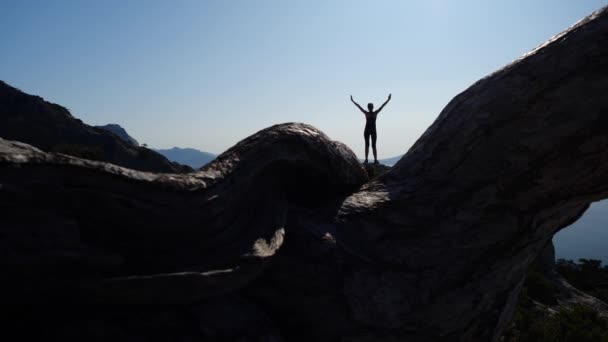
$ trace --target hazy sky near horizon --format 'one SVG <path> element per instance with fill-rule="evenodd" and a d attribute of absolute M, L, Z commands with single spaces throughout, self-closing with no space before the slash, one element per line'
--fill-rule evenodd
<path fill-rule="evenodd" d="M 333 139 L 344 142 L 362 157 L 364 117 L 348 100 L 351 93 L 362 106 L 371 101 L 378 107 L 390 92 L 394 97 L 377 120 L 379 158 L 391 157 L 405 152 L 433 121 L 448 101 L 478 79 L 510 62 L 604 5 L 606 1 L 584 0 L 441 1 L 437 0 L 403 1 L 244 1 L 52 1 L 0 0 L 0 79 L 29 93 L 38 95 L 69 108 L 73 115 L 92 125 L 118 123 L 140 142 L 155 147 L 192 147 L 216 153 L 221 152 L 252 133 L 274 124 L 293 121 L 309 123 L 321 129 Z"/>

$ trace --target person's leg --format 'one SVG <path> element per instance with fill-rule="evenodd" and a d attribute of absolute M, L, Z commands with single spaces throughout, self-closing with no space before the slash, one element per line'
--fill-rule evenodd
<path fill-rule="evenodd" d="M 368 163 L 369 145 L 369 140 L 370 136 L 369 132 L 366 131 L 364 134 L 365 144 L 365 159 L 364 163 Z"/>
<path fill-rule="evenodd" d="M 375 131 L 374 130 L 371 134 L 372 146 L 374 158 L 374 163 L 378 164 L 377 153 L 376 145 L 377 135 Z"/>

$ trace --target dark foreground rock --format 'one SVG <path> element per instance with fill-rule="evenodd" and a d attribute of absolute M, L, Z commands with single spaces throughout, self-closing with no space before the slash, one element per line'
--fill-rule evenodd
<path fill-rule="evenodd" d="M 384 165 L 382 164 L 364 163 L 362 164 L 369 178 L 372 179 L 377 177 L 385 173 L 390 170 L 390 166 Z"/>
<path fill-rule="evenodd" d="M 305 124 L 276 125 L 247 138 L 196 173 L 178 175 L 143 173 L 107 164 L 45 153 L 25 144 L 0 140 L 0 243 L 4 312 L 41 340 L 199 340 L 228 339 L 306 341 L 496 341 L 510 319 L 528 267 L 557 231 L 578 219 L 592 202 L 608 197 L 608 43 L 608 12 L 603 9 L 506 67 L 482 79 L 453 99 L 421 138 L 391 170 L 370 181 L 352 151 Z M 54 312 L 58 306 L 71 314 Z M 39 313 L 50 313 L 39 323 Z"/>

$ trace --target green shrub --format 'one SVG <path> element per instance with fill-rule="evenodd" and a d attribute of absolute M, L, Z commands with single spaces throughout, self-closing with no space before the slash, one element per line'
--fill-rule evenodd
<path fill-rule="evenodd" d="M 606 303 L 608 303 L 608 289 L 604 288 L 600 289 L 596 289 L 589 292 L 589 294 L 605 302 Z"/>
<path fill-rule="evenodd" d="M 527 291 L 527 295 L 532 298 L 544 304 L 551 305 L 557 304 L 556 296 L 557 290 L 555 286 L 547 280 L 545 276 L 536 268 L 536 267 L 532 267 L 528 270 L 525 286 Z"/>
<path fill-rule="evenodd" d="M 573 261 L 560 259 L 557 263 L 557 271 L 571 284 L 577 288 L 594 296 L 601 300 L 606 301 L 608 300 L 608 269 L 604 267 L 603 268 L 600 260 L 588 259 L 579 259 L 579 263 L 574 263 Z"/>
<path fill-rule="evenodd" d="M 583 305 L 576 305 L 569 309 L 561 310 L 554 316 L 549 319 L 549 325 L 552 330 L 556 331 L 560 341 L 569 342 L 608 342 L 608 321 L 600 316 L 594 309 Z"/>
<path fill-rule="evenodd" d="M 557 289 L 546 278 L 536 265 L 532 265 L 527 273 L 527 277 L 518 302 L 511 325 L 500 341 L 509 342 L 608 342 L 608 320 L 602 317 L 591 307 L 580 305 L 564 308 L 553 314 L 547 309 L 535 303 L 539 302 L 552 307 L 557 303 L 555 297 Z M 572 284 L 604 301 L 608 300 L 608 289 L 605 288 L 608 269 L 602 267 L 600 262 L 596 260 L 581 259 L 578 263 L 568 260 L 559 259 L 557 263 L 557 270 Z"/>
<path fill-rule="evenodd" d="M 533 307 L 518 306 L 514 316 L 513 327 L 503 335 L 503 341 L 508 342 L 608 342 L 608 320 L 604 319 L 592 308 L 581 305 L 576 305 L 571 308 L 561 310 L 557 313 L 553 315 Z"/>

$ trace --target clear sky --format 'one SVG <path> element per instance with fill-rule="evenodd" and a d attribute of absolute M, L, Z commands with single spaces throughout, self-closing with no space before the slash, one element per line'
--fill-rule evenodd
<path fill-rule="evenodd" d="M 559 232 L 554 236 L 553 240 L 556 250 L 556 257 L 574 260 L 580 258 L 595 259 L 602 260 L 604 265 L 608 265 L 608 248 L 605 247 L 608 240 L 608 216 L 608 199 L 604 201 L 593 203 L 584 215 L 572 225 Z"/>
<path fill-rule="evenodd" d="M 92 125 L 118 123 L 139 141 L 154 147 L 192 147 L 216 153 L 221 152 L 252 133 L 273 124 L 292 121 L 309 123 L 321 129 L 332 138 L 346 143 L 362 157 L 364 117 L 349 101 L 350 93 L 364 106 L 368 101 L 378 105 L 392 92 L 394 98 L 377 120 L 379 158 L 391 157 L 405 152 L 432 122 L 449 100 L 478 79 L 518 57 L 607 3 L 594 0 L 489 0 L 297 1 L 230 1 L 128 1 L 52 1 L 0 0 L 0 79 L 23 90 L 68 107 L 73 115 Z"/>

